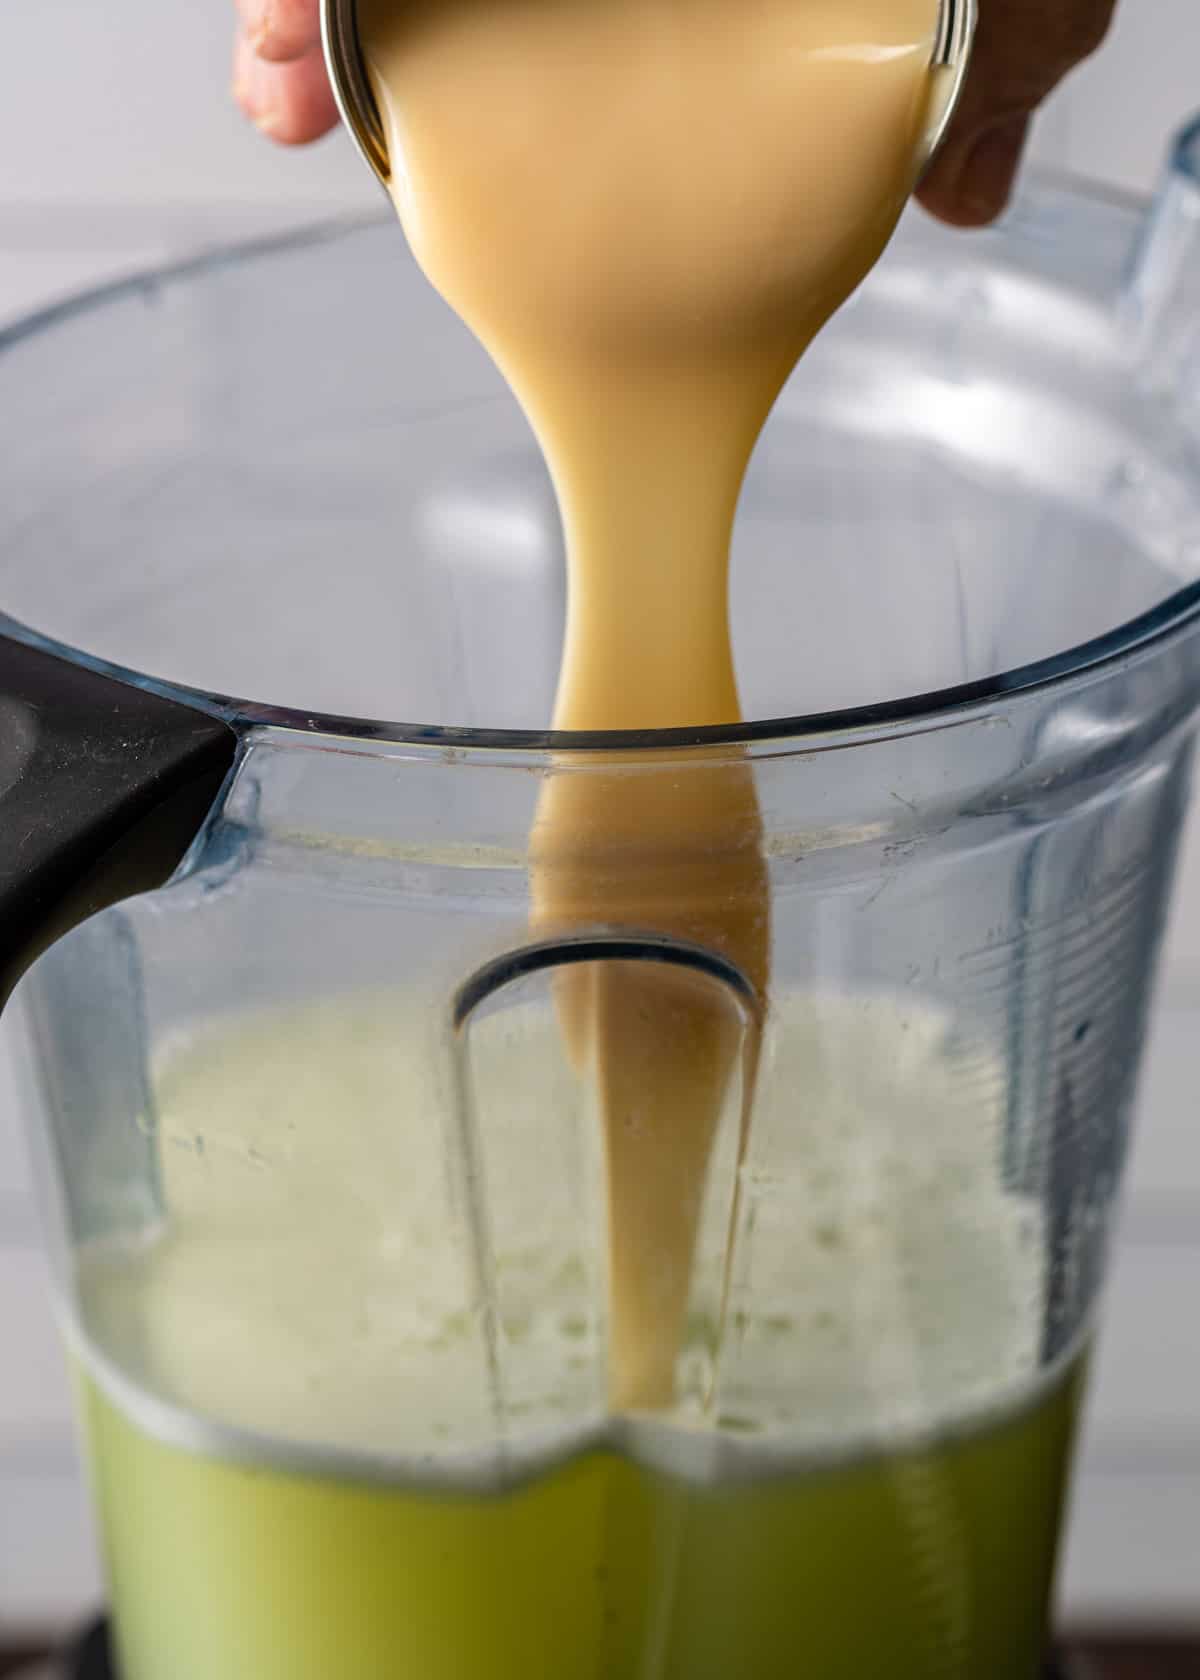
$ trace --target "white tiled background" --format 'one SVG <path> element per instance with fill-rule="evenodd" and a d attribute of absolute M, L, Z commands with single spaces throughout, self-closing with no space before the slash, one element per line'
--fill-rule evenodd
<path fill-rule="evenodd" d="M 242 127 L 228 101 L 228 0 L 9 0 L 0 42 L 0 321 L 95 278 L 137 267 L 227 235 L 376 201 L 374 189 L 341 137 L 303 155 L 282 155 Z M 1064 1601 L 1071 1617 L 1200 1618 L 1200 1115 L 1200 826 L 1196 823 L 1185 861 L 1142 1102 L 1142 1126 L 1067 1560 Z M 13 1126 L 7 1062 L 0 1054 L 0 1633 L 58 1624 L 97 1596 L 99 1588 L 72 1443 L 61 1364 L 52 1334 L 23 1161 Z M 1123 16 L 1104 53 L 1074 77 L 1043 115 L 1034 148 L 1038 160 L 1140 190 L 1151 184 L 1169 129 L 1200 106 L 1200 3 L 1196 0 L 1124 0 Z"/>

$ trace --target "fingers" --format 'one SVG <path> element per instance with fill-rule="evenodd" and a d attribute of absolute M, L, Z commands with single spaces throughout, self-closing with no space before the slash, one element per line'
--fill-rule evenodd
<path fill-rule="evenodd" d="M 1031 124 L 1031 115 L 1005 118 L 978 133 L 959 136 L 952 133 L 936 157 L 917 194 L 926 209 L 949 225 L 966 228 L 985 226 L 1002 213 L 1010 199 Z"/>
<path fill-rule="evenodd" d="M 290 62 L 303 56 L 320 41 L 319 0 L 237 0 L 237 7 L 245 32 L 257 54 L 270 62 Z"/>
<path fill-rule="evenodd" d="M 1065 73 L 1099 46 L 1109 28 L 1115 0 L 980 0 L 980 22 L 963 98 L 945 142 L 921 186 L 919 199 L 935 216 L 956 226 L 981 226 L 993 220 L 1008 203 L 1028 134 L 1032 114 Z M 261 130 L 282 143 L 297 144 L 318 138 L 336 124 L 337 113 L 321 53 L 318 0 L 237 0 L 241 21 L 235 52 L 234 97 Z"/>
<path fill-rule="evenodd" d="M 293 145 L 312 141 L 329 131 L 337 123 L 338 115 L 318 40 L 289 59 L 269 60 L 256 50 L 253 39 L 242 27 L 234 44 L 233 93 L 237 104 L 265 135 L 282 144 Z"/>
<path fill-rule="evenodd" d="M 979 0 L 979 26 L 962 100 L 945 141 L 920 187 L 918 198 L 930 212 L 954 226 L 985 226 L 1003 211 L 1011 194 L 1034 112 L 1063 76 L 1103 43 L 1116 0 Z"/>

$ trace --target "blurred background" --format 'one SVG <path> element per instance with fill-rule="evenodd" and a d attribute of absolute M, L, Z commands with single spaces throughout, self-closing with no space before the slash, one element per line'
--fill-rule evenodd
<path fill-rule="evenodd" d="M 0 70 L 0 325 L 82 286 L 223 241 L 380 203 L 373 186 L 341 135 L 296 155 L 276 150 L 243 124 L 229 100 L 230 0 L 38 0 L 33 6 L 9 0 Z M 1200 824 L 1193 822 L 1171 931 L 1142 1100 L 1142 1122 L 1077 1491 L 1064 1580 L 1063 1619 L 1074 1625 L 1162 1626 L 1200 1623 L 1200 1131 L 1196 1096 L 1200 1015 Z M 0 1646 L 35 1642 L 99 1600 L 99 1579 L 72 1438 L 68 1395 L 48 1311 L 44 1276 L 0 1024 Z M 1040 118 L 1033 165 L 1084 175 L 1125 193 L 1149 190 L 1171 131 L 1200 107 L 1200 7 L 1195 0 L 1123 0 L 1117 26 L 1105 49 L 1066 84 Z"/>

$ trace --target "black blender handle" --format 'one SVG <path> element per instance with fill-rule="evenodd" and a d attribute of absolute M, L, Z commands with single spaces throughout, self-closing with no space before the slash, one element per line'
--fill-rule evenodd
<path fill-rule="evenodd" d="M 169 700 L 65 658 L 0 634 L 0 1008 L 27 967 L 53 941 L 92 914 L 128 896 L 162 885 L 179 864 L 210 810 L 233 763 L 238 738 L 225 723 L 183 703 Z"/>

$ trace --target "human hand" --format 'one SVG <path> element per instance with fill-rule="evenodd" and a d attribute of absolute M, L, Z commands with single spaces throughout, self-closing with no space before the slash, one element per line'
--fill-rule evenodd
<path fill-rule="evenodd" d="M 241 109 L 269 138 L 286 145 L 302 144 L 317 139 L 335 126 L 339 117 L 326 71 L 320 40 L 319 0 L 235 0 L 238 16 L 233 69 L 233 96 Z"/>
<path fill-rule="evenodd" d="M 979 20 L 973 52 L 961 100 L 945 139 L 919 189 L 918 200 L 936 217 L 955 226 L 970 227 L 988 224 L 1005 208 L 1012 190 L 1034 112 L 1064 76 L 1103 43 L 1117 0 L 979 0 Z"/>
<path fill-rule="evenodd" d="M 978 226 L 994 220 L 1008 201 L 1034 112 L 1063 76 L 1099 46 L 1107 32 L 1116 0 L 979 0 L 980 18 L 972 60 L 961 102 L 945 141 L 919 190 L 918 198 L 936 217 L 958 226 Z M 316 140 L 336 124 L 337 113 L 321 53 L 318 0 L 236 0 L 239 16 L 234 69 L 234 94 L 241 108 L 270 137 L 287 145 Z"/>

